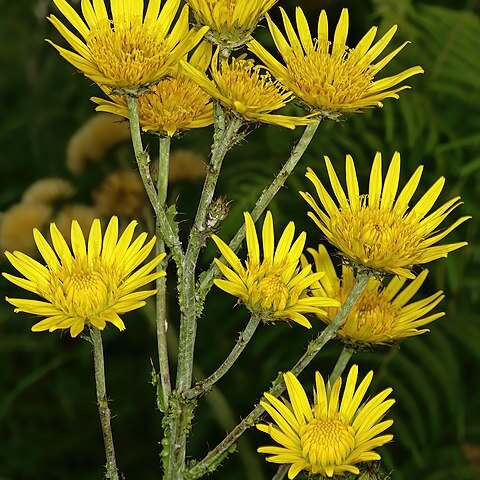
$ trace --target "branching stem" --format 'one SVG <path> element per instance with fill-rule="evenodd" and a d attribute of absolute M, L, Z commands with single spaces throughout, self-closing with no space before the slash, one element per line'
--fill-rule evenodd
<path fill-rule="evenodd" d="M 261 320 L 261 316 L 253 314 L 251 317 L 245 329 L 240 333 L 236 343 L 229 355 L 216 371 L 207 378 L 198 382 L 194 387 L 185 393 L 185 398 L 194 398 L 208 392 L 217 381 L 218 381 L 224 376 L 237 360 L 253 336 Z"/>
<path fill-rule="evenodd" d="M 320 121 L 310 124 L 306 127 L 300 139 L 293 149 L 288 159 L 276 176 L 273 181 L 262 193 L 258 199 L 251 213 L 254 223 L 261 216 L 287 179 L 291 174 L 312 140 L 318 128 Z M 213 280 L 220 271 L 214 262 L 212 264 L 200 283 L 198 290 L 198 300 L 202 305 L 212 285 Z M 229 246 L 233 251 L 237 250 L 245 237 L 245 224 L 237 232 L 229 244 Z"/>
<path fill-rule="evenodd" d="M 341 376 L 354 352 L 354 351 L 350 349 L 346 346 L 344 346 L 339 356 L 332 372 L 329 379 L 331 385 L 333 385 L 337 379 Z"/>
<path fill-rule="evenodd" d="M 296 377 L 305 369 L 327 342 L 333 338 L 338 330 L 342 325 L 363 291 L 371 274 L 368 270 L 358 274 L 352 289 L 341 307 L 332 321 L 318 337 L 310 342 L 305 353 L 290 370 Z M 262 405 L 257 405 L 223 440 L 200 461 L 193 466 L 188 473 L 188 480 L 194 480 L 199 478 L 209 471 L 210 464 L 214 464 L 247 429 L 255 425 L 259 420 L 264 412 Z M 273 383 L 268 393 L 276 397 L 282 394 L 286 388 L 281 374 L 279 374 Z"/>

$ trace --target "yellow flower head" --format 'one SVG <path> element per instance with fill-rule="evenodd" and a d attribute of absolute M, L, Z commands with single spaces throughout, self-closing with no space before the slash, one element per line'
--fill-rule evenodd
<path fill-rule="evenodd" d="M 421 287 L 428 274 L 428 270 L 424 270 L 404 288 L 406 278 L 393 277 L 385 287 L 378 279 L 371 277 L 365 289 L 341 328 L 337 334 L 343 341 L 357 349 L 383 344 L 387 344 L 410 337 L 422 334 L 429 331 L 424 326 L 443 316 L 444 312 L 426 315 L 441 302 L 444 297 L 442 290 L 424 299 L 408 303 Z M 308 249 L 314 260 L 316 272 L 325 272 L 316 288 L 312 290 L 313 294 L 338 299 L 343 305 L 354 284 L 355 276 L 353 268 L 345 265 L 342 268 L 342 277 L 338 278 L 330 257 L 324 245 L 319 245 L 318 250 Z M 327 309 L 328 317 L 319 317 L 328 324 L 332 321 L 339 309 L 334 307 Z"/>
<path fill-rule="evenodd" d="M 108 175 L 93 193 L 93 197 L 96 210 L 103 216 L 119 215 L 122 218 L 130 218 L 140 217 L 145 208 L 149 204 L 144 186 L 139 174 L 132 170 L 117 170 Z"/>
<path fill-rule="evenodd" d="M 60 199 L 65 199 L 72 196 L 74 193 L 74 189 L 71 183 L 61 178 L 44 178 L 36 181 L 27 188 L 22 196 L 22 203 L 37 204 L 39 203 L 47 205 L 55 204 Z"/>
<path fill-rule="evenodd" d="M 442 176 L 422 197 L 413 208 L 409 208 L 409 203 L 417 188 L 423 171 L 423 166 L 418 167 L 414 174 L 397 197 L 400 173 L 400 154 L 396 151 L 390 165 L 382 188 L 382 162 L 380 153 L 376 154 L 370 176 L 369 191 L 367 195 L 360 195 L 353 158 L 347 154 L 346 169 L 347 197 L 327 156 L 325 160 L 332 188 L 338 203 L 333 200 L 315 173 L 309 167 L 306 176 L 314 185 L 319 199 L 320 206 L 309 193 L 299 192 L 314 211 L 308 213 L 326 237 L 328 241 L 337 247 L 343 255 L 354 263 L 373 270 L 389 272 L 409 278 L 416 278 L 411 269 L 414 265 L 427 263 L 442 257 L 446 257 L 448 253 L 468 244 L 464 242 L 433 246 L 459 225 L 471 217 L 467 216 L 460 218 L 449 227 L 441 231 L 436 230 L 452 210 L 461 205 L 460 197 L 455 197 L 428 215 L 442 190 L 445 180 Z"/>
<path fill-rule="evenodd" d="M 184 75 L 182 70 L 177 65 L 168 76 L 157 84 L 151 86 L 148 91 L 139 96 L 137 100 L 140 124 L 144 130 L 171 136 L 180 131 L 195 128 L 200 128 L 213 124 L 213 107 L 210 95 L 206 92 L 192 80 Z M 103 88 L 106 94 L 110 96 L 111 101 L 95 97 L 91 99 L 99 105 L 95 110 L 113 113 L 128 119 L 128 108 L 124 96 L 112 95 L 111 89 Z M 204 72 L 208 66 L 212 57 L 211 50 L 211 44 L 204 42 L 195 50 L 190 59 L 189 63 Z"/>
<path fill-rule="evenodd" d="M 120 116 L 103 113 L 99 113 L 88 119 L 72 136 L 69 140 L 66 153 L 67 159 L 67 168 L 74 174 L 79 175 L 85 172 L 90 164 L 97 163 L 105 159 L 109 151 L 117 145 L 130 139 L 130 128 L 128 122 L 124 122 Z"/>
<path fill-rule="evenodd" d="M 142 233 L 132 242 L 133 235 L 137 222 L 133 221 L 127 227 L 122 235 L 118 239 L 118 219 L 112 216 L 103 238 L 99 219 L 93 222 L 87 242 L 78 223 L 74 220 L 71 225 L 71 250 L 54 223 L 50 227 L 53 249 L 38 230 L 34 230 L 35 243 L 47 265 L 41 264 L 19 251 L 5 253 L 11 263 L 25 278 L 3 273 L 4 277 L 13 283 L 26 290 L 42 297 L 46 301 L 12 298 L 5 299 L 16 307 L 15 312 L 25 312 L 46 318 L 33 326 L 32 331 L 53 331 L 59 329 L 69 329 L 73 338 L 83 331 L 87 324 L 103 330 L 107 322 L 111 322 L 120 330 L 125 330 L 125 325 L 118 315 L 143 307 L 146 298 L 156 293 L 156 290 L 137 291 L 142 287 L 165 274 L 165 272 L 152 272 L 166 254 L 161 254 L 142 267 L 138 268 L 147 257 L 155 244 L 155 237 L 144 245 L 148 234 Z"/>
<path fill-rule="evenodd" d="M 188 5 L 190 6 L 197 20 L 200 24 L 209 26 L 210 30 L 207 36 L 212 42 L 226 46 L 232 49 L 237 48 L 245 43 L 251 33 L 257 26 L 260 20 L 264 17 L 266 13 L 278 0 L 186 0 Z"/>
<path fill-rule="evenodd" d="M 29 202 L 16 204 L 12 206 L 0 216 L 0 248 L 2 251 L 14 248 L 20 248 L 29 255 L 38 256 L 38 251 L 31 235 L 33 228 L 44 229 L 51 220 L 53 212 L 53 208 L 46 203 L 42 202 L 32 203 Z"/>
<path fill-rule="evenodd" d="M 253 39 L 247 47 L 256 54 L 277 79 L 306 105 L 312 111 L 324 116 L 335 118 L 342 113 L 353 112 L 375 106 L 381 107 L 385 98 L 398 98 L 398 92 L 410 87 L 407 86 L 397 87 L 398 84 L 415 74 L 424 73 L 420 66 L 413 67 L 391 77 L 375 80 L 377 73 L 389 63 L 403 48 L 409 42 L 405 43 L 376 63 L 373 63 L 385 49 L 395 33 L 397 26 L 392 27 L 380 40 L 373 44 L 378 28 L 373 26 L 354 48 L 350 49 L 346 45 L 349 21 L 347 9 L 343 9 L 333 38 L 333 43 L 329 43 L 329 31 L 326 11 L 321 12 L 318 22 L 317 39 L 313 39 L 305 16 L 301 8 L 296 8 L 296 20 L 298 35 L 283 8 L 281 11 L 288 41 L 267 14 L 269 28 L 276 45 L 283 58 L 285 65 L 276 60 L 262 45 Z"/>
<path fill-rule="evenodd" d="M 276 248 L 274 244 L 274 230 L 272 214 L 268 212 L 265 219 L 262 232 L 263 250 L 263 259 L 260 258 L 260 247 L 254 223 L 249 213 L 245 213 L 246 236 L 248 256 L 244 266 L 232 250 L 216 235 L 211 235 L 220 251 L 231 267 L 231 269 L 217 259 L 214 260 L 226 279 L 215 279 L 216 286 L 238 298 L 253 312 L 260 312 L 265 319 L 272 320 L 282 319 L 291 320 L 310 329 L 311 325 L 303 314 L 312 313 L 321 316 L 326 314 L 324 307 L 340 305 L 338 301 L 319 296 L 314 297 L 307 295 L 310 286 L 322 277 L 324 273 L 311 273 L 311 266 L 309 265 L 300 270 L 299 264 L 306 238 L 305 231 L 293 242 L 295 230 L 294 222 L 290 222 L 282 235 Z"/>
<path fill-rule="evenodd" d="M 379 435 L 392 425 L 392 420 L 381 421 L 385 414 L 396 401 L 392 399 L 385 400 L 392 391 L 390 387 L 361 405 L 363 399 L 374 375 L 371 370 L 356 389 L 358 368 L 355 364 L 349 371 L 342 397 L 340 398 L 342 379 L 337 379 L 332 387 L 325 383 L 320 373 L 316 371 L 315 378 L 316 385 L 313 405 L 311 405 L 301 384 L 290 371 L 283 375 L 290 401 L 281 401 L 266 392 L 261 405 L 274 420 L 275 424 L 258 424 L 256 428 L 266 433 L 279 445 L 259 447 L 257 452 L 269 454 L 268 461 L 281 464 L 291 464 L 288 473 L 288 478 L 293 479 L 302 471 L 315 475 L 331 477 L 349 472 L 356 475 L 360 473 L 357 464 L 380 459 L 380 455 L 373 450 L 393 440 L 391 434 Z"/>
<path fill-rule="evenodd" d="M 221 60 L 219 69 L 217 65 L 218 61 L 218 49 L 213 57 L 211 65 L 212 81 L 202 72 L 185 62 L 181 62 L 186 74 L 210 95 L 228 108 L 239 114 L 248 121 L 268 123 L 292 129 L 299 125 L 305 125 L 310 122 L 307 118 L 279 115 L 269 113 L 284 107 L 291 99 L 291 92 L 287 91 L 271 78 L 270 74 L 262 66 L 256 65 L 253 60 L 242 57 L 228 60 Z"/>
<path fill-rule="evenodd" d="M 84 0 L 80 1 L 84 20 L 79 16 L 66 0 L 54 0 L 55 5 L 76 30 L 80 36 L 73 33 L 59 20 L 53 14 L 48 18 L 74 50 L 72 52 L 49 41 L 65 59 L 81 71 L 98 85 L 130 90 L 135 90 L 156 83 L 168 74 L 170 68 L 174 65 L 189 51 L 196 46 L 209 28 L 205 27 L 198 30 L 188 30 L 188 6 L 183 8 L 177 21 L 173 23 L 180 5 L 180 0 L 167 0 L 161 9 L 159 0 L 150 0 L 144 16 L 144 0 L 111 0 L 112 21 L 108 16 L 104 0 Z"/>

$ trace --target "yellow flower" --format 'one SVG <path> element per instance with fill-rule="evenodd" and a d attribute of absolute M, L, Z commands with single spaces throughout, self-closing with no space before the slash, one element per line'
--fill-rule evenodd
<path fill-rule="evenodd" d="M 168 74 L 170 68 L 174 65 L 201 40 L 208 28 L 204 27 L 198 30 L 188 30 L 188 6 L 183 7 L 177 22 L 173 23 L 181 0 L 167 0 L 161 10 L 159 0 L 150 0 L 144 16 L 144 0 L 111 0 L 112 21 L 108 16 L 104 0 L 85 0 L 80 1 L 85 22 L 65 0 L 54 0 L 55 5 L 80 35 L 80 37 L 73 33 L 59 20 L 53 14 L 48 18 L 73 49 L 72 52 L 49 41 L 65 59 L 81 71 L 98 85 L 130 90 L 134 90 L 156 83 Z"/>
<path fill-rule="evenodd" d="M 103 113 L 95 115 L 89 119 L 73 134 L 68 143 L 67 148 L 67 168 L 76 175 L 83 174 L 90 164 L 97 163 L 105 159 L 109 151 L 117 145 L 130 139 L 130 130 L 128 122 L 123 121 L 120 116 Z"/>
<path fill-rule="evenodd" d="M 385 49 L 395 33 L 397 26 L 392 27 L 382 38 L 372 45 L 378 29 L 373 26 L 354 48 L 350 49 L 346 45 L 348 30 L 348 9 L 343 9 L 331 44 L 328 39 L 329 34 L 327 15 L 322 10 L 318 22 L 317 39 L 313 39 L 305 16 L 301 8 L 296 8 L 296 20 L 298 35 L 283 9 L 281 11 L 288 41 L 267 14 L 269 28 L 276 45 L 283 58 L 285 65 L 276 60 L 262 45 L 253 39 L 247 47 L 259 57 L 276 78 L 311 110 L 323 116 L 335 118 L 341 113 L 353 112 L 375 106 L 381 107 L 385 98 L 398 98 L 398 92 L 409 86 L 396 87 L 404 80 L 423 71 L 419 66 L 413 67 L 391 77 L 375 80 L 375 76 L 399 53 L 408 42 L 406 42 L 376 63 L 372 63 Z"/>
<path fill-rule="evenodd" d="M 258 452 L 272 455 L 266 459 L 272 463 L 291 464 L 288 473 L 288 478 L 293 479 L 302 471 L 315 475 L 331 477 L 349 472 L 359 475 L 358 463 L 380 460 L 380 455 L 373 450 L 391 441 L 393 436 L 389 434 L 378 436 L 392 425 L 392 420 L 381 421 L 385 414 L 396 401 L 392 399 L 385 400 L 393 390 L 389 387 L 360 406 L 374 375 L 371 370 L 356 389 L 358 368 L 355 364 L 350 370 L 341 399 L 340 394 L 342 379 L 337 379 L 332 387 L 325 383 L 320 373 L 316 371 L 315 378 L 316 388 L 314 394 L 314 404 L 310 405 L 303 387 L 291 371 L 283 375 L 290 402 L 279 400 L 265 392 L 266 401 L 261 401 L 261 405 L 274 420 L 274 424 L 258 424 L 256 428 L 266 433 L 280 446 L 266 446 L 258 448 Z"/>
<path fill-rule="evenodd" d="M 213 107 L 210 96 L 192 80 L 184 75 L 179 66 L 173 68 L 169 76 L 158 83 L 150 87 L 148 91 L 137 98 L 140 124 L 145 131 L 151 131 L 171 136 L 180 131 L 195 128 L 200 128 L 213 124 Z M 103 88 L 106 94 L 110 97 L 111 101 L 95 97 L 91 99 L 99 105 L 95 110 L 113 113 L 128 118 L 128 108 L 124 96 L 112 95 L 111 89 Z M 191 56 L 189 63 L 202 71 L 206 70 L 212 57 L 210 44 L 204 41 Z"/>
<path fill-rule="evenodd" d="M 378 344 L 390 344 L 395 341 L 425 333 L 429 329 L 418 329 L 445 315 L 443 312 L 425 316 L 444 299 L 443 291 L 439 291 L 428 297 L 412 303 L 408 303 L 419 290 L 424 282 L 428 274 L 428 270 L 424 270 L 404 288 L 406 278 L 393 277 L 385 288 L 381 281 L 373 277 L 370 278 L 364 291 L 343 325 L 337 334 L 345 342 L 359 348 L 367 347 Z M 318 250 L 308 249 L 314 260 L 316 271 L 326 273 L 312 291 L 314 295 L 326 296 L 337 299 L 343 304 L 353 286 L 355 279 L 354 269 L 343 264 L 341 278 L 338 278 L 330 257 L 324 245 L 319 245 Z M 327 309 L 328 317 L 319 317 L 328 324 L 332 321 L 339 309 L 334 307 Z"/>
<path fill-rule="evenodd" d="M 294 223 L 290 222 L 281 237 L 275 250 L 273 218 L 268 211 L 262 229 L 263 259 L 260 258 L 260 247 L 254 223 L 249 213 L 245 213 L 246 235 L 248 258 L 243 266 L 240 260 L 230 248 L 217 235 L 211 235 L 220 251 L 231 267 L 231 269 L 217 259 L 214 260 L 226 279 L 215 279 L 216 286 L 238 298 L 253 312 L 259 312 L 266 320 L 291 320 L 310 329 L 311 325 L 303 314 L 312 313 L 321 316 L 327 314 L 322 307 L 339 306 L 339 302 L 330 298 L 318 296 L 308 296 L 309 287 L 323 276 L 323 273 L 311 273 L 311 266 L 309 265 L 300 270 L 299 263 L 307 235 L 303 231 L 292 245 L 295 229 Z"/>
<path fill-rule="evenodd" d="M 228 60 L 222 60 L 218 69 L 218 49 L 212 60 L 211 67 L 212 81 L 202 72 L 185 62 L 181 62 L 186 74 L 211 96 L 220 101 L 223 105 L 244 117 L 248 121 L 268 123 L 292 129 L 299 125 L 305 125 L 311 122 L 307 118 L 279 115 L 269 113 L 284 107 L 291 99 L 291 93 L 281 87 L 262 66 L 255 65 L 253 60 L 242 57 Z"/>
<path fill-rule="evenodd" d="M 173 183 L 185 180 L 188 181 L 199 181 L 206 177 L 206 169 L 207 161 L 201 154 L 193 150 L 183 149 L 175 149 L 171 151 L 169 166 L 169 183 Z"/>
<path fill-rule="evenodd" d="M 22 203 L 36 204 L 41 203 L 47 205 L 52 205 L 60 199 L 64 199 L 70 197 L 74 194 L 74 189 L 71 183 L 61 178 L 43 178 L 33 183 L 27 188 L 22 196 Z"/>
<path fill-rule="evenodd" d="M 379 271 L 383 271 L 410 278 L 416 278 L 411 271 L 413 265 L 427 263 L 442 257 L 446 257 L 448 253 L 468 244 L 464 242 L 433 246 L 459 225 L 471 217 L 467 216 L 460 218 L 449 227 L 441 231 L 436 230 L 452 210 L 461 205 L 460 197 L 455 197 L 428 215 L 442 190 L 445 180 L 443 176 L 426 192 L 413 208 L 409 208 L 409 203 L 417 188 L 423 171 L 423 165 L 418 168 L 396 199 L 400 174 L 400 154 L 396 151 L 391 162 L 382 189 L 382 165 L 381 154 L 377 152 L 371 171 L 368 195 L 360 195 L 353 158 L 347 154 L 346 169 L 347 197 L 340 183 L 329 158 L 325 157 L 329 178 L 339 206 L 334 201 L 314 172 L 309 167 L 306 176 L 314 185 L 320 201 L 320 207 L 309 193 L 299 192 L 314 211 L 308 213 L 329 241 L 339 249 L 341 253 L 355 264 Z"/>
<path fill-rule="evenodd" d="M 79 225 L 82 231 L 89 231 L 95 219 L 99 216 L 99 212 L 91 206 L 77 203 L 63 205 L 64 206 L 57 214 L 53 220 L 57 229 L 67 242 L 71 242 L 71 224 L 74 219 Z"/>
<path fill-rule="evenodd" d="M 51 206 L 42 202 L 36 203 L 21 203 L 14 205 L 1 215 L 0 222 L 0 248 L 2 251 L 14 248 L 18 248 L 30 255 L 34 256 L 38 256 L 38 251 L 34 242 L 31 236 L 32 228 L 44 229 L 52 218 L 53 210 Z"/>
<path fill-rule="evenodd" d="M 47 265 L 41 264 L 21 252 L 6 252 L 6 256 L 12 264 L 25 278 L 3 273 L 4 277 L 18 286 L 43 298 L 46 301 L 12 298 L 5 299 L 16 307 L 15 312 L 25 312 L 46 318 L 33 326 L 32 331 L 53 331 L 59 329 L 69 329 L 73 338 L 83 331 L 87 324 L 103 330 L 107 322 L 111 322 L 120 330 L 124 330 L 125 326 L 119 315 L 143 307 L 146 298 L 156 293 L 156 290 L 137 290 L 165 274 L 165 272 L 152 272 L 166 254 L 161 254 L 142 267 L 138 268 L 147 257 L 155 244 L 155 237 L 144 245 L 147 234 L 142 232 L 132 243 L 132 239 L 137 222 L 132 221 L 118 239 L 118 219 L 113 216 L 108 225 L 103 240 L 99 219 L 93 222 L 87 242 L 78 223 L 73 221 L 71 227 L 72 251 L 53 222 L 50 229 L 53 249 L 38 230 L 34 230 L 35 242 Z"/>
<path fill-rule="evenodd" d="M 117 170 L 108 175 L 93 193 L 93 197 L 96 210 L 102 215 L 108 216 L 115 215 L 125 218 L 133 218 L 141 216 L 143 211 L 147 205 L 149 205 L 145 189 L 139 174 L 132 170 Z"/>
<path fill-rule="evenodd" d="M 206 25 L 210 27 L 207 37 L 213 42 L 219 44 L 232 48 L 237 48 L 245 43 L 251 33 L 257 26 L 260 20 L 264 17 L 266 13 L 278 0 L 186 0 L 193 12 L 198 22 L 202 25 Z"/>

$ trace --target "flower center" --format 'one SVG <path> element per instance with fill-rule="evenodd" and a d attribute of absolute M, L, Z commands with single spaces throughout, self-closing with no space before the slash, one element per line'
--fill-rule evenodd
<path fill-rule="evenodd" d="M 329 52 L 329 42 L 318 42 L 313 49 L 305 54 L 299 55 L 293 54 L 285 59 L 288 68 L 294 81 L 294 92 L 307 104 L 321 110 L 334 111 L 343 107 L 348 108 L 348 104 L 365 97 L 373 79 L 370 66 L 358 65 L 358 59 L 353 54 L 354 50 L 346 51 L 341 56 L 332 56 Z"/>
<path fill-rule="evenodd" d="M 108 303 L 108 296 L 107 287 L 101 276 L 98 272 L 91 271 L 89 272 L 77 272 L 72 274 L 64 283 L 65 298 L 72 311 L 78 316 L 86 319 L 90 318 L 101 311 Z"/>
<path fill-rule="evenodd" d="M 278 83 L 273 81 L 269 73 L 264 70 L 262 74 L 262 67 L 254 65 L 253 60 L 231 59 L 231 62 L 224 61 L 221 63 L 220 70 L 213 70 L 212 76 L 221 94 L 232 101 L 236 110 L 240 113 L 245 114 L 249 112 L 256 113 L 267 112 L 278 109 L 284 106 L 289 99 L 291 94 L 283 89 Z"/>
<path fill-rule="evenodd" d="M 379 336 L 386 341 L 392 338 L 399 318 L 400 309 L 394 307 L 391 301 L 384 295 L 382 290 L 375 288 L 370 291 L 365 290 L 347 318 L 345 323 L 339 332 L 342 337 L 361 342 L 370 343 Z M 343 304 L 351 288 L 340 288 L 333 298 L 340 298 Z M 329 308 L 329 318 L 333 318 L 339 308 Z"/>
<path fill-rule="evenodd" d="M 350 252 L 352 259 L 368 267 L 381 270 L 387 266 L 391 268 L 408 266 L 415 263 L 415 259 L 418 255 L 418 248 L 422 238 L 417 234 L 418 222 L 403 217 L 393 211 L 365 206 L 358 211 L 344 210 L 337 216 L 331 218 L 329 226 L 334 237 L 338 242 L 337 246 L 344 251 Z"/>
<path fill-rule="evenodd" d="M 289 295 L 289 291 L 287 287 L 283 282 L 279 274 L 271 274 L 262 279 L 258 284 L 258 290 L 260 294 L 260 300 L 262 308 L 276 311 L 283 310 L 287 303 Z"/>
<path fill-rule="evenodd" d="M 159 84 L 152 86 L 148 92 L 138 97 L 138 101 L 139 115 L 142 126 L 152 127 L 155 126 L 160 130 L 166 131 L 169 135 L 178 130 L 188 128 L 191 123 L 205 113 L 205 110 L 211 98 L 208 94 L 203 91 L 200 87 L 191 80 L 181 75 L 177 77 L 172 77 L 162 80 Z"/>
<path fill-rule="evenodd" d="M 341 465 L 348 457 L 355 447 L 355 433 L 352 427 L 345 423 L 338 416 L 330 417 L 316 418 L 300 428 L 300 438 L 303 457 L 313 465 L 323 467 L 331 465 Z"/>
<path fill-rule="evenodd" d="M 126 87 L 137 87 L 148 83 L 157 78 L 159 70 L 163 68 L 167 59 L 167 55 L 162 38 L 159 32 L 144 26 L 141 17 L 127 19 L 116 19 L 114 30 L 110 21 L 103 21 L 91 28 L 87 41 L 87 45 L 96 64 L 105 77 L 112 80 L 117 86 Z"/>

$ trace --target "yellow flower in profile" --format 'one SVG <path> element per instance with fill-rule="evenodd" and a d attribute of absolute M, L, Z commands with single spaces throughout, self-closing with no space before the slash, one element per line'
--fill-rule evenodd
<path fill-rule="evenodd" d="M 464 242 L 433 246 L 471 216 L 464 216 L 457 220 L 449 227 L 440 231 L 436 229 L 453 210 L 461 204 L 459 196 L 455 197 L 428 215 L 441 192 L 446 180 L 442 176 L 421 198 L 412 209 L 409 204 L 418 186 L 424 166 L 419 166 L 396 199 L 399 184 L 400 170 L 400 154 L 396 151 L 390 165 L 382 188 L 382 161 L 380 152 L 376 154 L 370 176 L 369 191 L 367 195 L 360 195 L 354 163 L 351 156 L 346 156 L 346 170 L 347 198 L 328 156 L 325 160 L 332 188 L 338 203 L 334 201 L 312 169 L 308 169 L 306 176 L 314 185 L 320 202 L 320 206 L 309 193 L 299 192 L 314 211 L 308 213 L 326 237 L 328 241 L 337 247 L 343 255 L 355 264 L 374 270 L 387 272 L 413 279 L 415 275 L 410 271 L 414 265 L 427 263 L 442 257 L 446 257 L 448 253 L 468 244 Z"/>
<path fill-rule="evenodd" d="M 338 377 L 332 388 L 317 371 L 315 375 L 315 388 L 313 405 L 311 405 L 301 384 L 291 372 L 284 373 L 284 379 L 290 401 L 282 401 L 265 392 L 265 400 L 259 403 L 274 420 L 274 424 L 258 424 L 256 428 L 266 433 L 279 445 L 259 447 L 257 452 L 271 455 L 266 460 L 274 463 L 291 465 L 288 472 L 288 478 L 293 479 L 302 471 L 315 475 L 330 477 L 348 472 L 358 475 L 360 471 L 357 465 L 364 462 L 379 460 L 381 456 L 373 450 L 393 440 L 392 434 L 380 435 L 393 424 L 392 420 L 380 421 L 396 400 L 387 399 L 393 389 L 388 388 L 361 405 L 362 401 L 374 376 L 371 370 L 357 387 L 358 368 L 356 364 L 350 369 L 342 396 L 340 397 L 342 379 Z"/>
<path fill-rule="evenodd" d="M 53 211 L 52 206 L 42 202 L 32 203 L 22 203 L 24 202 L 12 206 L 0 216 L 0 247 L 1 251 L 17 248 L 32 256 L 38 256 L 38 251 L 31 235 L 33 228 L 43 229 L 47 227 L 52 217 Z"/>
<path fill-rule="evenodd" d="M 294 222 L 290 222 L 282 235 L 276 248 L 274 244 L 274 229 L 272 214 L 268 211 L 262 229 L 263 260 L 260 256 L 260 247 L 254 223 L 249 213 L 244 214 L 245 219 L 248 256 L 244 266 L 232 250 L 216 235 L 211 236 L 231 268 L 215 258 L 215 262 L 226 279 L 218 279 L 214 281 L 218 287 L 241 300 L 252 312 L 259 313 L 267 320 L 291 320 L 310 329 L 311 325 L 304 314 L 311 313 L 321 316 L 326 314 L 324 308 L 341 306 L 338 301 L 325 297 L 308 295 L 310 286 L 322 277 L 324 273 L 312 273 L 310 264 L 300 270 L 299 264 L 306 238 L 305 231 L 293 242 L 295 230 Z"/>
<path fill-rule="evenodd" d="M 277 125 L 292 129 L 299 125 L 305 125 L 311 122 L 307 118 L 279 115 L 269 113 L 283 107 L 292 99 L 291 94 L 275 81 L 271 77 L 264 67 L 255 64 L 253 60 L 242 57 L 221 60 L 219 69 L 217 65 L 218 61 L 218 49 L 213 57 L 211 65 L 212 81 L 202 72 L 185 62 L 181 62 L 186 74 L 212 97 L 220 101 L 223 105 L 244 117 L 247 121 L 260 122 Z"/>
<path fill-rule="evenodd" d="M 138 172 L 131 170 L 116 170 L 104 178 L 102 182 L 94 191 L 92 195 L 95 205 L 96 210 L 103 216 L 108 216 L 117 215 L 123 218 L 130 218 L 141 217 L 142 213 L 149 204 L 144 185 Z"/>
<path fill-rule="evenodd" d="M 342 340 L 356 349 L 378 345 L 390 344 L 399 340 L 429 332 L 424 326 L 445 315 L 443 312 L 428 315 L 444 298 L 443 292 L 439 291 L 432 295 L 412 303 L 408 303 L 419 290 L 424 282 L 428 274 L 428 270 L 424 270 L 404 288 L 407 279 L 394 276 L 385 287 L 378 279 L 371 277 L 360 297 L 337 334 Z M 319 245 L 318 250 L 308 249 L 313 258 L 316 271 L 326 273 L 313 290 L 313 295 L 325 296 L 338 299 L 343 305 L 355 282 L 355 274 L 352 267 L 343 264 L 341 279 L 337 275 L 330 257 L 324 245 Z M 335 307 L 329 307 L 327 311 L 327 316 L 319 317 L 327 324 L 331 322 L 339 309 Z"/>
<path fill-rule="evenodd" d="M 107 158 L 108 152 L 118 145 L 130 139 L 130 128 L 128 122 L 124 122 L 120 116 L 103 113 L 99 113 L 88 119 L 72 136 L 68 142 L 66 156 L 67 168 L 73 173 L 77 175 L 83 174 L 91 164 L 98 163 Z"/>
<path fill-rule="evenodd" d="M 297 6 L 296 13 L 297 34 L 285 11 L 281 9 L 282 17 L 288 40 L 284 37 L 280 30 L 267 15 L 270 32 L 285 64 L 279 63 L 259 42 L 252 40 L 247 47 L 259 57 L 276 78 L 311 110 L 323 116 L 336 118 L 339 114 L 358 111 L 369 107 L 382 106 L 382 101 L 387 98 L 398 98 L 398 93 L 409 86 L 396 86 L 409 77 L 423 72 L 422 67 L 416 66 L 390 77 L 375 80 L 376 75 L 399 53 L 408 42 L 404 43 L 377 63 L 373 63 L 385 49 L 396 32 L 397 26 L 393 26 L 383 37 L 373 44 L 378 28 L 373 26 L 354 48 L 347 48 L 346 41 L 349 24 L 348 9 L 343 9 L 334 35 L 333 42 L 329 42 L 329 30 L 326 12 L 322 10 L 318 20 L 317 38 L 313 39 L 305 16 L 301 8 Z"/>
<path fill-rule="evenodd" d="M 61 178 L 43 178 L 38 180 L 29 186 L 22 195 L 22 203 L 52 205 L 60 199 L 65 199 L 72 196 L 75 191 L 71 183 Z"/>
<path fill-rule="evenodd" d="M 195 128 L 201 128 L 213 124 L 213 107 L 210 96 L 192 80 L 184 75 L 178 64 L 172 70 L 168 77 L 156 84 L 151 86 L 148 91 L 138 97 L 137 101 L 139 116 L 139 121 L 144 131 L 151 131 L 172 137 L 177 132 Z M 126 99 L 122 96 L 112 94 L 111 89 L 102 88 L 111 100 L 95 97 L 91 100 L 98 104 L 97 111 L 110 112 L 128 119 L 128 109 Z M 206 70 L 211 60 L 211 45 L 207 42 L 203 42 L 190 57 L 189 63 L 202 71 Z M 188 19 L 184 18 L 187 23 L 186 28 L 188 28 Z"/>
<path fill-rule="evenodd" d="M 237 48 L 245 43 L 251 33 L 257 26 L 259 22 L 278 0 L 186 0 L 197 20 L 202 25 L 206 25 L 210 27 L 207 37 L 215 43 L 233 48 Z"/>
<path fill-rule="evenodd" d="M 34 230 L 35 243 L 47 265 L 43 265 L 19 251 L 5 253 L 11 263 L 25 278 L 3 273 L 4 277 L 18 286 L 43 298 L 46 301 L 12 298 L 5 299 L 16 307 L 15 312 L 25 312 L 46 318 L 33 326 L 32 331 L 53 331 L 59 329 L 70 329 L 71 336 L 75 337 L 83 331 L 86 325 L 91 325 L 101 330 L 105 328 L 107 321 L 113 324 L 120 330 L 124 330 L 125 326 L 119 315 L 143 307 L 146 298 L 156 293 L 156 290 L 137 291 L 142 287 L 165 274 L 165 272 L 154 272 L 155 268 L 166 254 L 161 254 L 142 267 L 138 268 L 147 257 L 155 244 L 155 237 L 145 244 L 147 233 L 142 233 L 132 242 L 133 235 L 137 222 L 133 221 L 127 227 L 122 235 L 118 238 L 118 217 L 112 217 L 102 238 L 101 226 L 98 218 L 92 223 L 87 243 L 78 223 L 74 220 L 71 225 L 71 250 L 54 223 L 51 224 L 50 231 L 53 249 L 38 230 Z"/>
<path fill-rule="evenodd" d="M 59 46 L 48 40 L 66 60 L 77 68 L 98 85 L 130 90 L 134 90 L 156 83 L 168 74 L 171 67 L 200 42 L 209 27 L 204 27 L 198 30 L 188 30 L 188 6 L 183 8 L 176 23 L 174 22 L 181 0 L 167 0 L 161 9 L 159 0 L 150 0 L 144 15 L 144 0 L 111 1 L 112 21 L 108 16 L 105 0 L 86 0 L 81 1 L 82 11 L 85 21 L 79 16 L 66 0 L 54 0 L 55 5 L 80 35 L 73 34 L 56 16 L 47 17 L 74 50 L 72 51 Z"/>

